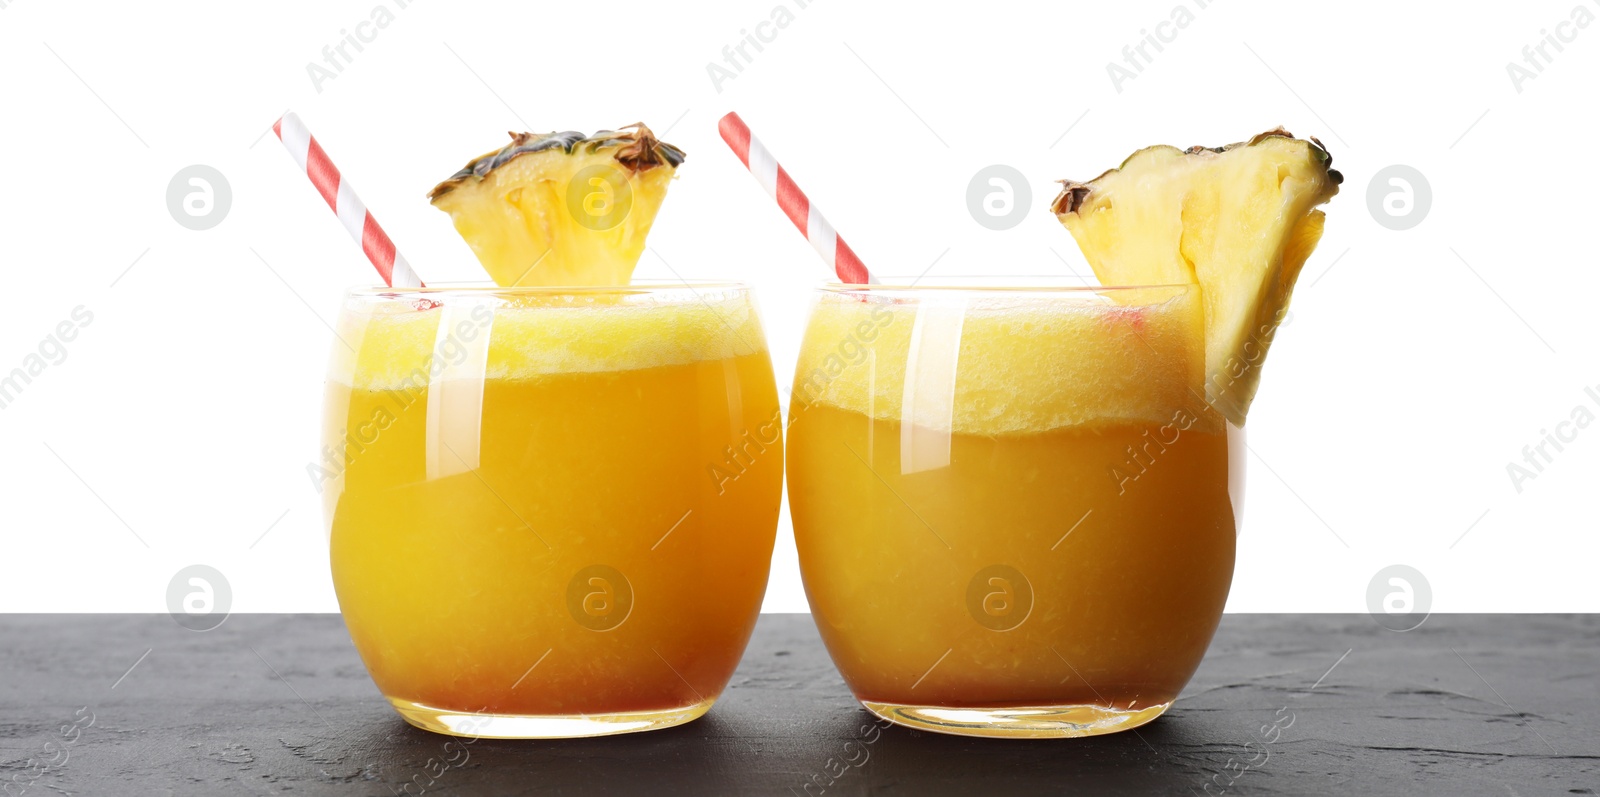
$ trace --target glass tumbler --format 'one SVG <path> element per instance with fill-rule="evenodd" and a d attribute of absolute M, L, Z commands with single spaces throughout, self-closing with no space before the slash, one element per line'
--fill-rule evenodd
<path fill-rule="evenodd" d="M 410 724 L 440 733 L 505 738 L 589 736 L 663 728 L 704 715 L 726 686 L 749 639 L 765 590 L 780 501 L 783 461 L 782 423 L 769 356 L 753 299 L 743 284 L 703 283 L 569 289 L 474 287 L 354 290 L 344 300 L 326 391 L 323 459 L 311 468 L 327 505 L 332 575 L 348 631 L 377 687 Z"/>
<path fill-rule="evenodd" d="M 873 713 L 899 724 L 953 734 L 1024 737 L 1089 736 L 1137 727 L 1163 714 L 1195 671 L 1219 622 L 1233 573 L 1243 437 L 1206 400 L 1202 311 L 1198 292 L 1187 286 L 1108 288 L 995 288 L 832 285 L 818 291 L 803 342 L 788 420 L 788 485 L 803 579 L 815 621 L 832 659 L 858 700 Z"/>

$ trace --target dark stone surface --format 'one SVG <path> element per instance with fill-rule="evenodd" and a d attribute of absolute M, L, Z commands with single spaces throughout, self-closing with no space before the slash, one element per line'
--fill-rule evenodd
<path fill-rule="evenodd" d="M 866 744 L 860 729 L 871 720 L 853 701 L 827 658 L 807 615 L 765 615 L 731 687 L 705 719 L 672 730 L 597 739 L 553 741 L 476 741 L 458 753 L 449 739 L 404 725 L 370 683 L 338 616 L 239 615 L 206 634 L 186 631 L 165 615 L 0 615 L 0 784 L 0 794 L 125 794 L 300 794 L 387 795 L 399 792 L 439 794 L 864 794 L 983 793 L 1198 794 L 1228 792 L 1242 794 L 1594 794 L 1600 791 L 1600 616 L 1436 616 L 1408 634 L 1384 631 L 1366 616 L 1228 615 L 1195 680 L 1168 715 L 1137 731 L 1090 739 L 1034 741 L 971 740 L 890 727 Z M 75 742 L 61 740 L 76 716 L 83 718 Z"/>

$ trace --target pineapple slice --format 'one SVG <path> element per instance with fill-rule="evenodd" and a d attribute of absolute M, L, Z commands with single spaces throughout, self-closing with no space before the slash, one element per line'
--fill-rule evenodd
<path fill-rule="evenodd" d="M 432 204 L 450 214 L 456 228 L 493 279 L 501 286 L 627 286 L 670 182 L 685 155 L 681 149 L 657 140 L 647 126 L 635 123 L 623 131 L 601 131 L 592 136 L 570 131 L 539 136 L 529 133 L 511 133 L 512 144 L 477 158 L 429 193 Z"/>
<path fill-rule="evenodd" d="M 1299 140 L 1281 128 L 1220 148 L 1154 146 L 1134 153 L 1120 166 L 1084 184 L 1066 180 L 1052 207 L 1104 285 L 1198 284 L 1205 313 L 1207 401 L 1237 426 L 1242 426 L 1257 388 L 1267 350 L 1287 308 L 1295 280 L 1321 236 L 1325 214 L 1315 208 L 1336 195 L 1343 176 L 1330 168 L 1331 156 L 1317 139 Z"/>

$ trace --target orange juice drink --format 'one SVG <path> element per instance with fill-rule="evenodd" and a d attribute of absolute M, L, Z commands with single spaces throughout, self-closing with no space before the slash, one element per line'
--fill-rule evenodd
<path fill-rule="evenodd" d="M 691 288 L 483 289 L 353 292 L 345 303 L 327 389 L 323 479 L 331 523 L 331 565 L 342 611 L 352 638 L 379 689 L 410 723 L 435 731 L 493 737 L 580 736 L 650 729 L 689 721 L 706 712 L 727 684 L 751 633 L 764 593 L 779 507 L 783 461 L 781 420 L 769 356 L 752 300 L 742 286 L 710 284 Z"/>
<path fill-rule="evenodd" d="M 1233 572 L 1236 529 L 1234 496 L 1243 444 L 1204 399 L 1202 311 L 1193 288 L 971 290 L 850 286 L 821 290 L 803 342 L 788 423 L 790 500 L 807 596 L 827 649 L 856 697 L 872 712 L 896 722 L 938 731 L 1001 736 L 1082 736 L 1135 727 L 1163 713 L 1194 672 L 1220 619 Z"/>

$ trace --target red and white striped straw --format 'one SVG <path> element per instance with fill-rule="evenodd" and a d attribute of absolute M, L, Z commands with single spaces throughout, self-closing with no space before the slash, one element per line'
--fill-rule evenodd
<path fill-rule="evenodd" d="M 763 188 L 778 204 L 783 211 L 842 282 L 856 284 L 873 284 L 877 282 L 860 259 L 770 153 L 752 133 L 737 113 L 728 113 L 718 122 L 721 136 Z"/>
<path fill-rule="evenodd" d="M 397 288 L 422 287 L 422 282 L 368 210 L 316 140 L 293 112 L 284 115 L 273 127 L 274 132 L 381 276 L 387 285 Z"/>

